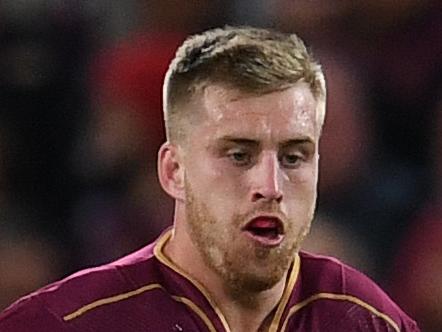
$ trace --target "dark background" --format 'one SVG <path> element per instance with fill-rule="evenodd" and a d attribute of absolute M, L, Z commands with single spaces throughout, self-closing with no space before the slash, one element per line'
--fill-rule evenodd
<path fill-rule="evenodd" d="M 24 1 L 2 0 L 0 4 L 0 310 L 20 296 L 83 267 L 104 263 L 142 246 L 155 238 L 161 230 L 172 223 L 172 202 L 161 190 L 156 179 L 156 152 L 164 137 L 161 106 L 162 79 L 176 48 L 188 34 L 227 24 L 269 27 L 299 34 L 323 65 L 328 82 L 328 112 L 321 144 L 321 168 L 318 212 L 310 238 L 305 242 L 305 248 L 315 252 L 335 255 L 371 276 L 428 332 L 442 329 L 442 114 L 442 20 L 440 1 L 422 0 L 391 1 L 227 0 L 131 0 L 127 1 L 83 0 Z"/>

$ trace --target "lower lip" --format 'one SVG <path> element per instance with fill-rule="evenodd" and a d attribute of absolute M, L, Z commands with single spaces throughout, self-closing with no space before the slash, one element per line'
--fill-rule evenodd
<path fill-rule="evenodd" d="M 247 231 L 244 231 L 245 235 L 262 246 L 267 247 L 274 247 L 279 246 L 282 242 L 284 238 L 284 235 L 280 234 L 275 237 L 268 237 L 260 236 L 256 235 L 251 232 Z"/>

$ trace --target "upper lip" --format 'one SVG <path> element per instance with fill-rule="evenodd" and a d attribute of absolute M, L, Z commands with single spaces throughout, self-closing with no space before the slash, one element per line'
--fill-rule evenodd
<path fill-rule="evenodd" d="M 276 224 L 278 231 L 279 234 L 284 234 L 285 232 L 285 224 L 283 220 L 285 219 L 280 216 L 275 214 L 257 214 L 250 218 L 245 224 L 242 228 L 242 230 L 246 230 L 248 227 L 254 220 L 263 218 L 264 219 L 270 219 L 274 220 L 277 224 Z"/>

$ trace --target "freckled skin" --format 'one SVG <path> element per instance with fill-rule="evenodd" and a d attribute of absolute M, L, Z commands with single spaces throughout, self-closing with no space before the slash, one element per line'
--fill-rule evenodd
<path fill-rule="evenodd" d="M 258 96 L 245 94 L 219 85 L 208 86 L 195 102 L 193 112 L 198 112 L 198 126 L 192 126 L 184 150 L 186 204 L 185 215 L 191 239 L 201 253 L 206 265 L 220 275 L 227 285 L 250 292 L 269 289 L 284 277 L 303 238 L 308 231 L 315 209 L 318 166 L 318 148 L 319 130 L 316 118 L 316 102 L 307 85 L 301 82 L 287 89 Z M 278 247 L 270 248 L 259 246 L 244 234 L 241 228 L 259 213 L 275 213 L 283 220 L 285 231 L 284 240 Z M 225 137 L 250 140 L 256 143 L 252 148 L 224 139 Z M 301 144 L 283 145 L 289 140 L 307 140 Z"/>

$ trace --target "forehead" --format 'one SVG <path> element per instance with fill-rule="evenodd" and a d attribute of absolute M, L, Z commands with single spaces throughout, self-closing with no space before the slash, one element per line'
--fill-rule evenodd
<path fill-rule="evenodd" d="M 199 138 L 208 137 L 215 139 L 224 136 L 261 140 L 287 140 L 304 136 L 316 141 L 319 130 L 316 118 L 316 101 L 308 85 L 304 83 L 298 83 L 293 86 L 284 90 L 272 92 L 261 95 L 249 94 L 220 85 L 209 85 L 202 91 L 197 103 L 201 110 L 202 118 L 198 132 Z"/>

